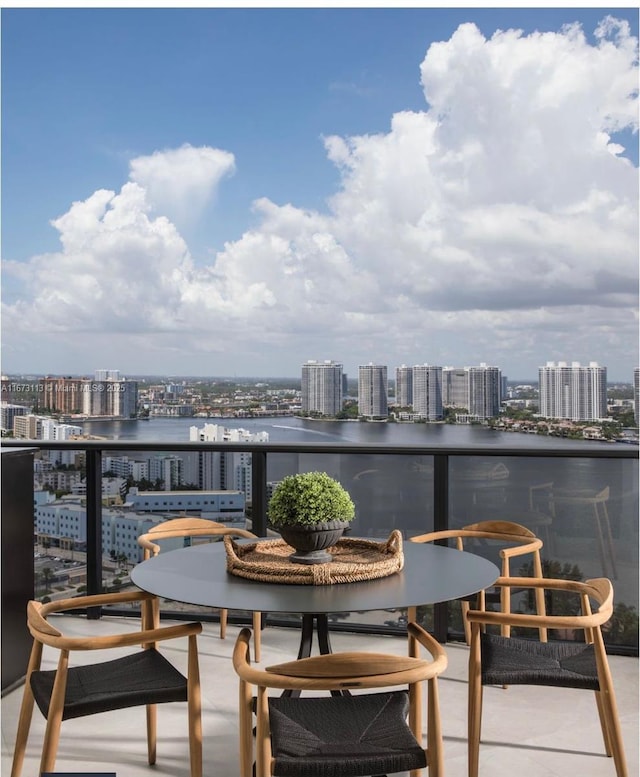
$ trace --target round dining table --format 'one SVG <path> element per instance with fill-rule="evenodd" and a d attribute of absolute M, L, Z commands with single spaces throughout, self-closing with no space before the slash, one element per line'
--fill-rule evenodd
<path fill-rule="evenodd" d="M 404 564 L 403 569 L 386 577 L 366 581 L 325 585 L 270 583 L 240 577 L 227 572 L 225 546 L 222 542 L 195 545 L 162 553 L 138 564 L 131 572 L 132 582 L 143 590 L 163 598 L 194 605 L 267 613 L 293 613 L 302 615 L 302 632 L 298 657 L 310 656 L 313 630 L 316 625 L 320 652 L 329 654 L 328 616 L 333 613 L 356 612 L 414 607 L 452 600 L 475 593 L 492 585 L 499 575 L 498 567 L 483 557 L 467 552 L 428 543 L 404 543 Z"/>

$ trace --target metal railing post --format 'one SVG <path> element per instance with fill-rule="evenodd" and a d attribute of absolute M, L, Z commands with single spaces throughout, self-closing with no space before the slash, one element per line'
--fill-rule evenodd
<path fill-rule="evenodd" d="M 434 531 L 441 531 L 449 528 L 449 455 L 437 454 L 434 457 Z M 448 619 L 449 607 L 448 602 L 442 602 L 434 605 L 434 618 L 433 625 L 435 638 L 441 643 L 446 643 L 448 635 Z"/>
<path fill-rule="evenodd" d="M 267 530 L 267 451 L 254 451 L 252 454 L 252 529 L 253 533 L 259 536 L 266 536 Z"/>
<path fill-rule="evenodd" d="M 86 525 L 87 550 L 86 554 L 87 568 L 87 595 L 98 594 L 102 592 L 102 473 L 101 469 L 102 453 L 101 449 L 88 449 L 86 453 Z M 91 619 L 99 619 L 101 608 L 95 607 L 87 610 L 87 617 Z"/>

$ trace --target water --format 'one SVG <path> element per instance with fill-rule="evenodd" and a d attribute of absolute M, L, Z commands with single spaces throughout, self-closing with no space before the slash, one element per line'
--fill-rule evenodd
<path fill-rule="evenodd" d="M 477 447 L 501 446 L 512 448 L 530 448 L 569 447 L 577 450 L 599 446 L 608 447 L 612 445 L 590 441 L 576 441 L 540 435 L 494 431 L 479 425 L 372 423 L 341 421 L 312 421 L 293 417 L 252 419 L 212 418 L 151 418 L 146 421 L 87 421 L 82 424 L 84 433 L 116 440 L 155 442 L 161 443 L 189 441 L 189 430 L 191 426 L 201 427 L 205 424 L 216 424 L 230 428 L 243 428 L 253 433 L 264 431 L 268 433 L 270 442 L 320 442 L 387 443 L 391 445 L 422 444 L 428 447 L 435 446 Z"/>
<path fill-rule="evenodd" d="M 161 418 L 127 421 L 88 421 L 83 424 L 84 432 L 114 440 L 152 442 L 166 445 L 169 452 L 171 442 L 188 442 L 190 426 L 201 427 L 208 423 L 233 428 L 242 428 L 254 433 L 262 431 L 269 433 L 269 442 L 299 443 L 342 442 L 400 445 L 422 444 L 426 447 L 449 446 L 470 449 L 470 456 L 457 457 L 450 462 L 452 480 L 473 478 L 476 471 L 491 475 L 496 466 L 508 469 L 510 484 L 554 481 L 558 487 L 591 488 L 602 481 L 604 487 L 621 471 L 619 462 L 594 459 L 535 457 L 535 450 L 545 448 L 564 448 L 579 451 L 596 447 L 610 449 L 611 444 L 574 440 L 538 435 L 495 431 L 479 425 L 371 423 L 347 421 L 314 421 L 292 417 L 253 419 Z M 268 480 L 279 480 L 286 474 L 300 470 L 322 469 L 339 478 L 349 480 L 360 472 L 385 472 L 385 480 L 395 483 L 406 480 L 408 471 L 432 471 L 433 460 L 432 456 L 387 456 L 380 454 L 354 455 L 343 457 L 338 454 L 292 454 L 271 454 L 268 458 Z M 473 455 L 473 448 L 489 448 L 495 446 L 514 449 L 531 448 L 532 458 L 518 458 L 506 456 L 483 458 Z M 383 478 L 375 477 L 380 487 Z"/>

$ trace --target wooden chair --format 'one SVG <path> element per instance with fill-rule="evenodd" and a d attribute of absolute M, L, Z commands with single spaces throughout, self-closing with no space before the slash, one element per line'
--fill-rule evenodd
<path fill-rule="evenodd" d="M 499 554 L 501 561 L 501 576 L 508 577 L 511 572 L 510 563 L 511 559 L 531 554 L 532 558 L 534 577 L 543 577 L 540 552 L 543 543 L 531 530 L 517 523 L 505 521 L 485 521 L 468 525 L 461 528 L 432 532 L 410 538 L 412 542 L 437 542 L 444 545 L 451 539 L 455 539 L 457 550 L 472 551 L 474 543 L 491 543 L 500 545 Z M 492 589 L 460 599 L 462 610 L 463 623 L 466 641 L 469 645 L 471 634 L 469 624 L 465 616 L 470 607 L 470 601 L 477 601 L 479 609 L 485 609 L 488 600 L 499 602 L 502 612 L 509 612 L 511 593 L 506 586 L 498 590 Z M 542 615 L 545 611 L 544 593 L 536 594 L 537 612 Z M 409 608 L 408 620 L 415 620 L 415 608 Z M 502 631 L 504 636 L 509 636 L 509 625 L 505 623 Z M 540 635 L 541 641 L 546 641 L 546 632 L 541 628 Z"/>
<path fill-rule="evenodd" d="M 582 582 L 555 579 L 499 578 L 497 586 L 507 588 L 531 589 L 535 591 L 568 592 L 576 602 L 575 615 L 544 615 L 476 610 L 467 611 L 466 616 L 471 626 L 471 644 L 469 664 L 469 777 L 478 776 L 483 688 L 486 684 L 535 685 L 576 688 L 595 691 L 597 705 L 607 756 L 613 756 L 617 777 L 628 777 L 613 685 L 600 626 L 609 620 L 613 611 L 613 586 L 606 577 Z M 582 641 L 543 643 L 532 639 L 508 638 L 484 632 L 481 627 L 490 625 L 583 631 Z M 526 710 L 530 721 L 535 722 L 536 715 L 544 715 L 545 703 L 542 695 L 540 710 Z M 597 611 L 592 611 L 591 600 L 597 604 Z"/>
<path fill-rule="evenodd" d="M 154 597 L 141 591 L 80 597 L 43 604 L 31 600 L 27 607 L 27 624 L 33 640 L 18 725 L 11 777 L 19 777 L 23 765 L 29 731 L 35 702 L 47 721 L 39 772 L 54 772 L 61 721 L 107 711 L 145 705 L 147 709 L 147 740 L 149 765 L 156 763 L 156 704 L 185 700 L 188 705 L 188 723 L 191 777 L 202 777 L 202 743 L 200 687 L 197 644 L 197 635 L 203 630 L 200 623 L 187 623 L 151 629 L 151 611 L 146 605 Z M 76 609 L 134 602 L 141 602 L 141 631 L 95 636 L 66 636 L 57 628 L 58 624 L 47 619 L 50 614 Z M 188 637 L 188 670 L 186 678 L 157 650 L 157 642 Z M 137 645 L 138 651 L 113 659 L 87 665 L 70 666 L 70 658 L 74 651 L 105 650 Z M 44 671 L 40 668 L 44 645 L 59 651 L 57 669 Z"/>
<path fill-rule="evenodd" d="M 240 678 L 240 777 L 251 777 L 253 764 L 253 686 L 257 686 L 255 751 L 256 755 L 256 777 L 316 777 L 374 775 L 408 771 L 414 777 L 428 764 L 431 777 L 440 777 L 444 772 L 437 678 L 447 667 L 447 657 L 443 647 L 418 625 L 409 623 L 409 656 L 402 656 L 362 652 L 347 652 L 323 654 L 261 669 L 252 668 L 249 655 L 250 631 L 243 628 L 237 639 L 233 655 L 234 668 Z M 427 682 L 428 693 L 427 749 L 422 747 L 422 683 Z M 360 690 L 387 688 L 393 686 L 407 687 L 378 693 L 346 693 L 347 688 Z M 331 691 L 332 695 L 296 696 L 301 691 Z M 281 689 L 286 693 L 278 697 L 268 695 L 269 689 Z M 428 658 L 419 658 L 421 645 L 429 654 Z"/>
<path fill-rule="evenodd" d="M 146 533 L 138 537 L 138 543 L 143 549 L 143 556 L 144 560 L 157 555 L 161 550 L 161 546 L 157 543 L 162 540 L 178 538 L 190 538 L 193 544 L 198 541 L 214 541 L 226 536 L 246 538 L 258 538 L 254 534 L 245 529 L 227 527 L 223 524 L 206 519 L 191 517 L 182 517 L 165 521 L 153 527 Z M 256 662 L 260 661 L 261 649 L 261 613 L 254 611 L 253 616 L 254 642 L 254 657 Z M 220 612 L 220 638 L 225 640 L 228 618 L 228 610 L 223 608 Z M 155 624 L 159 624 L 159 604 L 157 599 L 153 603 Z"/>

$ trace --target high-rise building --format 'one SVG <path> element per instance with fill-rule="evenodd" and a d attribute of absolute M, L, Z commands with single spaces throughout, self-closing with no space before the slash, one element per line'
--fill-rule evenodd
<path fill-rule="evenodd" d="M 343 364 L 328 360 L 321 362 L 309 359 L 302 367 L 302 378 L 301 382 L 302 396 L 302 414 L 313 414 L 324 416 L 335 417 L 342 410 L 343 400 Z"/>
<path fill-rule="evenodd" d="M 502 398 L 504 393 L 504 384 L 500 369 L 482 363 L 478 366 L 459 368 L 449 367 L 443 368 L 443 404 L 448 407 L 465 408 L 470 418 L 485 420 L 498 415 Z"/>
<path fill-rule="evenodd" d="M 60 377 L 46 377 L 39 382 L 39 404 L 40 408 L 67 414 L 78 414 L 83 412 L 83 399 L 86 392 L 86 386 L 89 382 L 82 378 Z"/>
<path fill-rule="evenodd" d="M 409 408 L 413 406 L 413 368 L 405 365 L 396 368 L 395 375 L 395 404 L 400 407 Z"/>
<path fill-rule="evenodd" d="M 38 396 L 41 408 L 46 408 L 54 412 L 69 414 L 79 414 L 98 417 L 103 416 L 122 418 L 135 417 L 137 410 L 137 401 L 138 385 L 136 381 L 131 381 L 117 377 L 119 371 L 96 371 L 96 375 L 103 372 L 112 375 L 104 380 L 90 380 L 83 378 L 56 378 L 46 377 L 39 382 Z"/>
<path fill-rule="evenodd" d="M 118 381 L 120 380 L 120 371 L 111 369 L 99 369 L 94 371 L 94 381 L 109 381 L 113 380 Z"/>
<path fill-rule="evenodd" d="M 82 413 L 89 416 L 103 416 L 125 418 L 135 417 L 137 409 L 137 394 L 138 386 L 137 382 L 121 379 L 111 379 L 103 381 L 84 381 L 82 388 Z"/>
<path fill-rule="evenodd" d="M 221 451 L 203 451 L 196 454 L 196 460 L 187 462 L 185 469 L 185 477 L 187 481 L 197 484 L 200 488 L 207 490 L 215 489 L 236 490 L 243 492 L 247 500 L 251 499 L 252 479 L 251 453 L 238 451 L 225 452 Z M 214 424 L 206 424 L 201 428 L 190 426 L 190 441 L 228 442 L 268 442 L 270 435 L 266 432 L 252 433 L 245 429 L 237 428 L 228 428 Z"/>
<path fill-rule="evenodd" d="M 442 367 L 425 364 L 413 366 L 413 411 L 415 415 L 430 421 L 442 420 L 443 416 L 442 387 Z"/>
<path fill-rule="evenodd" d="M 149 479 L 153 482 L 160 480 L 164 490 L 169 491 L 184 484 L 183 467 L 182 457 L 178 455 L 160 455 L 149 458 L 148 463 Z"/>
<path fill-rule="evenodd" d="M 565 362 L 547 362 L 546 366 L 539 368 L 540 415 L 549 418 L 559 418 L 577 421 L 586 421 L 607 418 L 607 376 L 606 367 L 599 366 L 595 361 L 586 366 L 581 366 L 579 362 L 573 362 L 570 366 Z"/>
<path fill-rule="evenodd" d="M 495 417 L 499 414 L 502 389 L 501 370 L 497 367 L 488 366 L 483 363 L 479 366 L 468 367 L 469 381 L 469 414 L 483 420 Z"/>
<path fill-rule="evenodd" d="M 25 439 L 40 439 L 42 432 L 42 418 L 34 414 L 28 414 L 15 416 L 13 420 L 13 429 L 14 437 Z"/>
<path fill-rule="evenodd" d="M 0 405 L 0 430 L 13 432 L 13 426 L 14 418 L 18 416 L 23 416 L 30 413 L 30 408 L 23 405 L 18 405 L 2 402 Z"/>
<path fill-rule="evenodd" d="M 445 406 L 469 410 L 469 377 L 468 370 L 464 368 L 445 367 L 443 370 L 443 403 Z"/>
<path fill-rule="evenodd" d="M 367 365 L 358 367 L 358 409 L 359 415 L 366 418 L 381 419 L 388 417 L 388 393 L 387 366 L 375 365 L 371 363 Z"/>

